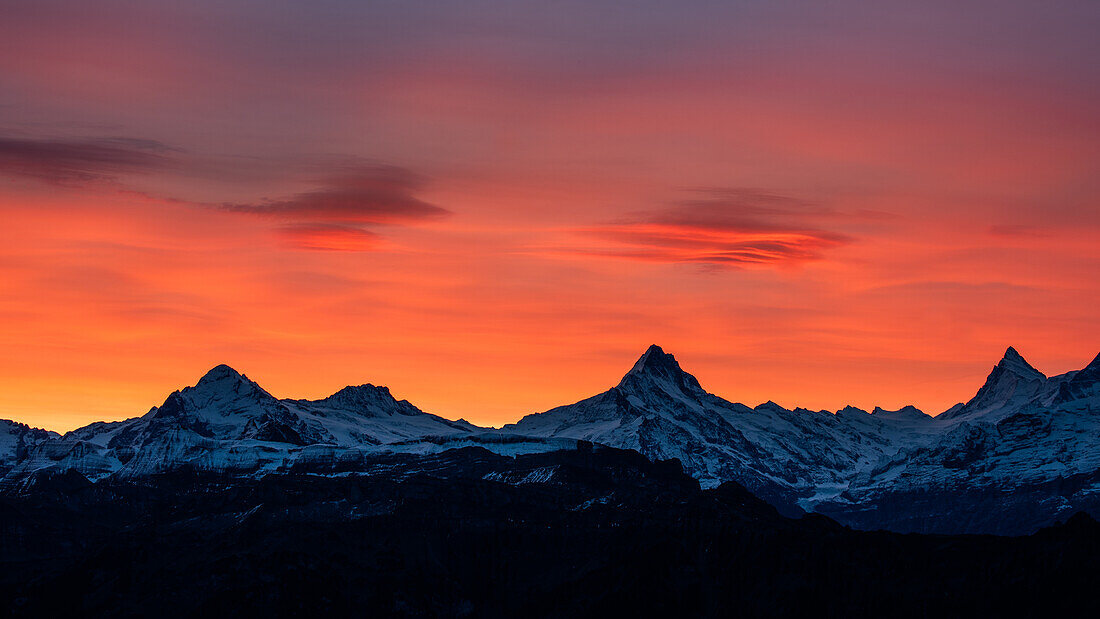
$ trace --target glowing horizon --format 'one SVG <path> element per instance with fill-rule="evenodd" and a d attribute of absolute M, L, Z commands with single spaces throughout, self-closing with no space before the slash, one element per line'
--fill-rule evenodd
<path fill-rule="evenodd" d="M 743 401 L 736 398 L 731 398 L 708 387 L 706 383 L 702 381 L 702 386 L 710 392 L 729 401 L 748 405 L 752 407 L 771 401 L 781 405 L 790 410 L 798 408 L 806 408 L 812 410 L 822 410 L 834 413 L 847 406 L 853 406 L 851 402 L 835 406 L 828 406 L 815 408 L 770 398 L 758 401 Z M 532 413 L 541 412 L 560 405 L 570 404 L 598 394 L 595 392 L 570 396 L 563 395 L 563 397 L 572 398 L 537 410 L 530 410 L 518 412 L 512 415 L 502 417 L 493 423 L 474 423 L 483 427 L 497 427 L 517 421 L 523 416 Z M 334 389 L 330 392 L 317 393 L 304 399 L 320 399 L 334 393 L 343 387 L 353 385 L 372 384 L 389 388 L 388 385 L 366 381 L 352 382 Z M 201 377 L 215 365 L 205 371 L 197 375 L 191 382 L 164 389 L 164 398 L 172 391 L 196 384 Z M 36 426 L 29 424 L 35 427 L 40 427 L 62 433 L 84 426 L 88 423 L 82 420 L 70 427 L 62 426 L 58 427 Z M 886 407 L 876 404 L 868 406 L 855 406 L 870 413 L 877 407 L 889 410 L 895 410 L 908 406 L 913 406 L 912 402 L 891 407 Z M 418 405 L 415 397 L 404 394 L 393 394 L 397 400 L 407 400 L 422 410 L 435 414 L 440 414 Z M 240 368 L 232 368 L 246 378 L 255 382 L 271 394 L 271 391 L 264 383 Z M 609 378 L 605 388 L 598 390 L 601 392 L 614 386 L 622 374 L 626 374 L 630 369 L 629 364 L 618 377 Z M 140 416 L 144 412 L 138 412 L 130 415 L 123 415 L 117 419 L 113 418 L 97 419 L 92 421 L 115 421 Z M 273 393 L 274 396 L 280 399 L 302 399 L 301 395 L 286 393 L 288 394 Z M 965 403 L 977 390 L 980 385 L 979 381 L 967 396 L 961 399 L 956 403 Z M 926 410 L 916 406 L 922 411 L 933 416 L 945 411 L 948 407 L 936 410 Z M 1066 372 L 1049 373 L 1040 368 L 1035 368 L 1049 377 Z M 1088 360 L 1078 366 L 1066 371 L 1072 371 L 1080 369 L 1088 365 Z M 456 420 L 465 417 L 441 414 L 445 418 Z M 675 352 L 659 347 L 666 352 L 675 356 Z M 690 374 L 694 374 L 689 368 L 683 368 Z M 148 407 L 159 406 L 159 402 Z M 505 415 L 508 415 L 509 411 L 504 411 Z"/>
<path fill-rule="evenodd" d="M 348 384 L 379 383 L 427 412 L 494 426 L 605 391 L 652 342 L 673 353 L 707 390 L 732 401 L 822 409 L 914 406 L 934 414 L 970 397 L 1009 345 L 1048 376 L 1084 367 L 1100 349 L 1100 46 L 1100 6 L 1093 2 L 980 2 L 966 6 L 846 1 L 819 7 L 792 3 L 521 3 L 478 0 L 458 6 L 328 1 L 313 4 L 229 3 L 14 1 L 0 24 L 0 352 L 0 417 L 58 430 L 139 415 L 217 364 L 230 364 L 279 397 L 323 397 Z"/>

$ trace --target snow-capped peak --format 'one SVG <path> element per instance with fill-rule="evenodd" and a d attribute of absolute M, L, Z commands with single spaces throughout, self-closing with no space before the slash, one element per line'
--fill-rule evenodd
<path fill-rule="evenodd" d="M 622 379 L 616 388 L 626 392 L 650 391 L 656 386 L 669 393 L 684 393 L 697 394 L 703 391 L 695 377 L 683 370 L 672 354 L 665 353 L 660 346 L 651 345 L 635 363 L 629 372 Z"/>
<path fill-rule="evenodd" d="M 779 412 L 789 412 L 789 411 L 777 403 L 771 400 L 769 400 L 757 406 L 754 410 L 759 411 L 772 412 L 770 413 Z"/>
<path fill-rule="evenodd" d="M 1027 378 L 1033 378 L 1046 379 L 1045 375 L 1030 365 L 1014 347 L 1009 346 L 1001 360 L 996 367 L 1002 368 L 1019 376 Z"/>
<path fill-rule="evenodd" d="M 269 403 L 277 400 L 258 384 L 228 365 L 221 364 L 208 371 L 194 386 L 184 388 L 181 393 L 189 400 L 201 406 L 211 402 L 220 402 L 245 400 Z"/>
<path fill-rule="evenodd" d="M 217 385 L 229 385 L 243 382 L 246 383 L 256 384 L 244 375 L 237 371 L 233 368 L 225 364 L 219 364 L 204 374 L 194 386 L 197 389 L 207 389 Z"/>
<path fill-rule="evenodd" d="M 939 416 L 944 419 L 950 419 L 980 415 L 994 411 L 1001 412 L 1018 409 L 1040 395 L 1047 381 L 1047 377 L 1028 363 L 1011 345 L 996 366 L 992 369 L 983 385 L 971 400 L 961 407 L 950 409 Z"/>
<path fill-rule="evenodd" d="M 319 405 L 339 408 L 356 411 L 360 414 L 377 414 L 381 412 L 391 415 L 400 410 L 409 409 L 418 413 L 419 411 L 406 402 L 400 402 L 394 398 L 387 387 L 368 384 L 345 387 L 333 394 L 314 403 Z"/>
<path fill-rule="evenodd" d="M 649 346 L 645 352 L 641 355 L 629 372 L 629 374 L 637 374 L 641 373 L 656 374 L 675 372 L 682 372 L 682 370 L 672 354 L 664 352 L 660 346 L 654 344 Z"/>

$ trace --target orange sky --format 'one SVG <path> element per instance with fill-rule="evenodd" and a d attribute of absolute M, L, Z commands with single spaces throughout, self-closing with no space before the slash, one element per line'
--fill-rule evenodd
<path fill-rule="evenodd" d="M 670 350 L 711 391 L 734 401 L 826 408 L 916 405 L 933 414 L 970 397 L 1009 344 L 1049 375 L 1082 367 L 1100 351 L 1100 41 L 1100 8 L 1091 2 L 949 5 L 842 2 L 812 9 L 782 2 L 753 4 L 565 3 L 559 6 L 478 1 L 465 6 L 335 2 L 299 4 L 109 2 L 94 8 L 70 1 L 14 2 L 0 32 L 0 416 L 58 430 L 141 414 L 218 363 L 230 363 L 279 397 L 321 397 L 351 383 L 380 383 L 429 412 L 494 426 L 610 388 L 651 342 Z"/>

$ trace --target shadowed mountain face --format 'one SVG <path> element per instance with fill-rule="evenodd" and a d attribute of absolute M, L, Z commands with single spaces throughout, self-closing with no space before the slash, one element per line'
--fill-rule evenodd
<path fill-rule="evenodd" d="M 1067 374 L 1057 378 L 1063 379 L 1057 381 L 1058 389 L 1052 401 L 1056 404 L 1065 404 L 1078 401 L 1084 401 L 1095 402 L 1100 396 L 1100 354 L 1090 364 L 1080 371 Z"/>
<path fill-rule="evenodd" d="M 973 398 L 934 418 L 910 406 L 892 412 L 877 407 L 871 414 L 849 406 L 837 412 L 786 409 L 770 401 L 753 408 L 709 394 L 671 355 L 652 345 L 613 388 L 579 402 L 528 416 L 497 431 L 431 415 L 373 385 L 349 386 L 322 400 L 278 399 L 229 366 L 216 366 L 193 386 L 174 393 L 144 416 L 120 422 L 92 424 L 61 437 L 8 422 L 0 436 L 0 486 L 29 493 L 43 478 L 75 472 L 91 481 L 132 480 L 182 469 L 249 477 L 310 471 L 325 475 L 365 472 L 379 453 L 435 454 L 455 447 L 480 446 L 506 456 L 574 448 L 579 440 L 634 450 L 655 461 L 676 458 L 706 489 L 734 480 L 790 516 L 817 510 L 855 527 L 927 532 L 1028 533 L 1082 510 L 1100 514 L 1100 358 L 1080 371 L 1047 378 L 1010 347 Z"/>
<path fill-rule="evenodd" d="M 817 515 L 790 520 L 733 482 L 705 491 L 674 462 L 653 462 L 634 452 L 581 444 L 578 449 L 510 457 L 471 447 L 433 455 L 377 454 L 362 463 L 369 473 L 337 477 L 294 473 L 253 479 L 181 471 L 151 476 L 140 482 L 109 479 L 93 484 L 75 473 L 43 480 L 33 494 L 0 495 L 4 540 L 0 550 L 0 603 L 15 617 L 59 616 L 78 610 L 83 616 L 284 616 L 319 615 L 529 617 L 684 616 L 874 616 L 1094 614 L 1100 604 L 1092 593 L 1100 542 L 1100 526 L 1086 516 L 1026 538 L 908 536 L 852 531 Z"/>
<path fill-rule="evenodd" d="M 0 420 L 0 474 L 12 467 L 25 458 L 30 450 L 47 441 L 58 438 L 56 433 L 30 427 L 25 424 L 7 420 Z"/>

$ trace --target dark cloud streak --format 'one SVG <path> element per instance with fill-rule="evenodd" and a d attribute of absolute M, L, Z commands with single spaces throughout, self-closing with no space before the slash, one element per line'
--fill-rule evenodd
<path fill-rule="evenodd" d="M 426 177 L 401 167 L 352 159 L 324 162 L 327 175 L 314 181 L 315 189 L 295 194 L 287 198 L 243 203 L 205 204 L 151 193 L 133 188 L 123 177 L 175 168 L 176 172 L 192 170 L 203 161 L 192 157 L 184 160 L 177 156 L 182 150 L 154 140 L 123 137 L 99 138 L 33 138 L 0 136 L 0 176 L 32 179 L 52 185 L 72 187 L 106 184 L 119 193 L 136 195 L 158 201 L 277 219 L 284 223 L 277 232 L 289 246 L 301 249 L 356 251 L 375 251 L 383 239 L 367 227 L 387 225 L 407 225 L 451 215 L 450 211 L 422 200 L 418 195 L 429 183 Z M 320 164 L 297 161 L 283 165 L 282 176 L 293 175 Z"/>
<path fill-rule="evenodd" d="M 367 227 L 383 225 L 409 225 L 450 215 L 450 211 L 422 200 L 417 195 L 427 184 L 427 178 L 404 168 L 390 165 L 361 163 L 352 165 L 335 166 L 341 169 L 316 182 L 320 188 L 296 194 L 286 199 L 246 203 L 225 203 L 215 207 L 223 211 L 277 219 L 288 222 L 279 229 L 279 234 L 288 246 L 298 249 L 338 251 L 375 251 L 385 240 Z"/>
<path fill-rule="evenodd" d="M 32 178 L 50 184 L 79 186 L 95 182 L 110 182 L 125 174 L 147 172 L 168 167 L 174 163 L 173 153 L 179 151 L 158 141 L 131 138 L 63 139 L 37 139 L 0 137 L 0 174 L 10 177 Z"/>
<path fill-rule="evenodd" d="M 255 203 L 229 203 L 220 205 L 221 209 L 231 212 L 244 213 L 288 219 L 366 224 L 398 224 L 450 215 L 449 211 L 421 200 L 415 194 L 425 186 L 426 180 L 419 175 L 400 167 L 383 165 L 362 165 L 321 181 L 324 186 L 316 190 L 300 193 L 283 200 L 272 200 Z"/>

